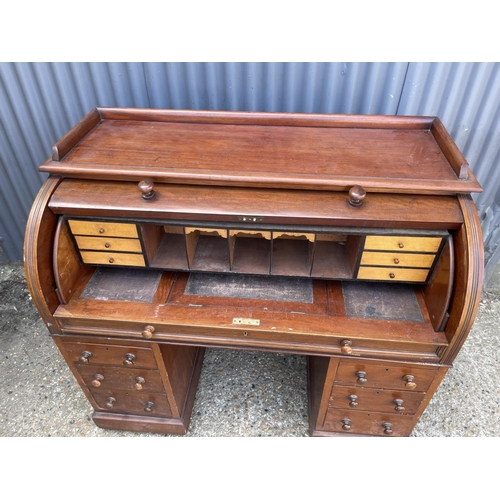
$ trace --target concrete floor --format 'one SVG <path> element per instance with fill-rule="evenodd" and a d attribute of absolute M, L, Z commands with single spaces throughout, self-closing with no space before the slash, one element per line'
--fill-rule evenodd
<path fill-rule="evenodd" d="M 160 437 L 156 435 L 103 430 L 95 426 L 91 419 L 92 409 L 52 341 L 30 300 L 21 266 L 2 264 L 0 268 L 0 281 L 4 286 L 4 294 L 0 298 L 0 311 L 11 319 L 0 323 L 0 436 L 101 436 Z M 306 386 L 306 360 L 303 356 L 214 349 L 207 349 L 188 437 L 239 436 L 300 437 L 308 435 L 307 391 Z M 475 324 L 461 352 L 413 432 L 413 437 L 487 437 L 500 436 L 500 386 L 497 382 L 500 353 L 499 321 L 500 317 L 500 287 L 484 294 Z M 17 281 L 14 303 L 6 300 L 7 284 Z"/>

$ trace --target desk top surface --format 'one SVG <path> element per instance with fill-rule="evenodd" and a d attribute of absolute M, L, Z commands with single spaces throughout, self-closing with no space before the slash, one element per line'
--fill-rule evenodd
<path fill-rule="evenodd" d="M 429 194 L 442 194 L 479 192 L 481 188 L 470 170 L 466 161 L 438 119 L 430 117 L 408 117 L 345 115 L 315 115 L 284 113 L 250 113 L 100 108 L 93 111 L 54 146 L 53 158 L 40 167 L 41 171 L 71 177 L 123 180 L 139 180 L 149 176 L 157 182 L 325 190 L 347 190 L 354 185 L 361 185 L 366 191 Z"/>

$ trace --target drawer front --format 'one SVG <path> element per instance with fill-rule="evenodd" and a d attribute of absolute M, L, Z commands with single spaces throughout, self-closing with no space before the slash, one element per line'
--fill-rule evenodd
<path fill-rule="evenodd" d="M 69 353 L 71 360 L 75 363 L 85 365 L 109 365 L 153 369 L 157 368 L 153 352 L 147 348 L 142 348 L 101 344 L 70 342 L 64 341 L 65 350 Z"/>
<path fill-rule="evenodd" d="M 436 369 L 428 368 L 414 367 L 410 364 L 406 365 L 384 365 L 358 362 L 340 362 L 335 378 L 335 385 L 361 386 L 363 387 L 393 389 L 398 390 L 423 392 L 427 390 L 437 373 Z"/>
<path fill-rule="evenodd" d="M 431 254 L 401 253 L 391 252 L 380 252 L 364 251 L 359 265 L 366 266 L 388 266 L 420 268 L 428 268 L 432 267 L 435 256 Z"/>
<path fill-rule="evenodd" d="M 102 392 L 94 391 L 93 396 L 96 403 L 99 408 L 106 411 L 151 416 L 172 417 L 172 413 L 166 395 L 145 392 L 113 391 L 106 391 Z"/>
<path fill-rule="evenodd" d="M 400 415 L 407 414 L 412 415 L 417 411 L 425 396 L 425 392 L 399 391 L 384 389 L 375 389 L 356 387 L 334 386 L 330 397 L 329 404 L 332 409 L 350 409 L 358 411 L 372 411 Z"/>
<path fill-rule="evenodd" d="M 81 251 L 80 253 L 83 262 L 87 264 L 101 264 L 117 266 L 124 266 L 145 267 L 145 261 L 142 254 L 121 253 L 113 252 L 105 252 Z"/>
<path fill-rule="evenodd" d="M 371 250 L 393 251 L 402 252 L 426 252 L 433 253 L 437 252 L 441 244 L 442 238 L 440 237 L 419 237 L 397 236 L 374 236 L 370 235 L 365 238 L 364 250 Z"/>
<path fill-rule="evenodd" d="M 99 393 L 111 390 L 122 390 L 134 392 L 142 391 L 164 393 L 164 388 L 159 372 L 155 370 L 132 369 L 98 365 L 93 366 L 79 365 L 75 366 L 92 393 Z"/>
<path fill-rule="evenodd" d="M 429 271 L 428 269 L 410 269 L 402 268 L 380 267 L 366 267 L 360 266 L 358 271 L 357 278 L 359 279 L 374 280 L 393 281 L 416 282 L 425 282 L 427 278 Z"/>
<path fill-rule="evenodd" d="M 73 234 L 76 235 L 101 236 L 131 238 L 138 238 L 138 231 L 135 224 L 127 223 L 103 222 L 86 221 L 76 220 L 68 220 L 69 225 Z"/>
<path fill-rule="evenodd" d="M 323 430 L 330 432 L 336 432 L 348 434 L 366 434 L 366 435 L 394 437 L 408 436 L 411 432 L 413 428 L 413 417 L 405 415 L 397 415 L 374 412 L 368 412 L 344 410 L 328 410 L 326 416 Z"/>
<path fill-rule="evenodd" d="M 95 250 L 123 252 L 141 253 L 142 251 L 141 245 L 139 239 L 113 238 L 86 236 L 74 236 L 80 250 Z"/>

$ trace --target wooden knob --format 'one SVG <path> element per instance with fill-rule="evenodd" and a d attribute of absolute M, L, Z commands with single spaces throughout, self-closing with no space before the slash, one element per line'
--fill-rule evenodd
<path fill-rule="evenodd" d="M 384 434 L 389 435 L 393 434 L 392 425 L 391 423 L 385 422 L 387 423 L 383 423 L 382 426 L 384 429 Z"/>
<path fill-rule="evenodd" d="M 142 390 L 145 383 L 145 379 L 141 377 L 137 377 L 136 380 L 135 386 L 134 386 L 136 390 Z"/>
<path fill-rule="evenodd" d="M 123 363 L 125 366 L 129 366 L 133 365 L 134 360 L 135 362 L 136 357 L 135 355 L 131 353 L 127 353 L 123 362 Z"/>
<path fill-rule="evenodd" d="M 114 259 L 112 258 L 110 258 L 109 261 L 109 263 L 114 263 Z"/>
<path fill-rule="evenodd" d="M 395 278 L 395 274 L 394 273 L 390 273 L 389 276 L 392 280 L 393 279 Z"/>
<path fill-rule="evenodd" d="M 395 258 L 394 261 L 395 264 L 399 264 L 399 262 L 400 262 L 398 258 Z"/>
<path fill-rule="evenodd" d="M 395 411 L 402 412 L 406 411 L 405 410 L 404 405 L 403 407 L 404 401 L 401 399 L 394 399 L 394 401 L 393 401 L 396 406 L 395 407 Z"/>
<path fill-rule="evenodd" d="M 402 248 L 400 249 L 404 248 L 404 243 L 400 242 L 401 243 L 398 243 L 399 248 Z"/>
<path fill-rule="evenodd" d="M 154 197 L 155 195 L 154 188 L 154 184 L 152 180 L 153 179 L 143 179 L 145 180 L 141 180 L 138 184 L 138 189 L 141 191 L 143 199 L 148 200 Z"/>
<path fill-rule="evenodd" d="M 92 352 L 84 350 L 81 354 L 80 361 L 81 363 L 88 364 L 90 359 L 93 355 Z"/>
<path fill-rule="evenodd" d="M 104 246 L 106 247 L 104 248 L 110 248 L 110 244 L 106 242 Z"/>
<path fill-rule="evenodd" d="M 91 383 L 94 387 L 100 387 L 103 380 L 104 380 L 104 376 L 101 374 L 95 374 L 94 379 Z"/>
<path fill-rule="evenodd" d="M 101 227 L 99 230 L 99 233 L 102 234 L 105 232 L 105 229 Z"/>
<path fill-rule="evenodd" d="M 342 425 L 342 429 L 346 431 L 347 431 L 351 430 L 351 423 L 350 419 L 346 418 L 345 418 L 341 420 Z"/>
<path fill-rule="evenodd" d="M 106 407 L 111 408 L 109 409 L 113 408 L 115 403 L 116 403 L 116 399 L 113 397 L 108 397 L 106 403 Z"/>
<path fill-rule="evenodd" d="M 146 402 L 144 410 L 144 411 L 149 413 L 153 411 L 154 403 L 150 401 Z"/>
<path fill-rule="evenodd" d="M 359 405 L 357 401 L 358 397 L 357 395 L 349 395 L 348 398 L 350 401 L 349 405 L 351 408 L 355 408 Z"/>
<path fill-rule="evenodd" d="M 403 378 L 403 379 L 406 383 L 405 382 L 405 387 L 410 390 L 414 390 L 417 386 L 417 385 L 414 381 L 414 376 L 412 375 L 405 375 Z"/>
<path fill-rule="evenodd" d="M 358 377 L 356 382 L 359 384 L 363 385 L 364 384 L 367 382 L 366 373 L 367 372 L 361 371 L 356 371 L 355 374 Z"/>
<path fill-rule="evenodd" d="M 361 206 L 366 195 L 366 192 L 361 186 L 357 185 L 352 187 L 349 191 L 349 198 L 348 202 L 351 206 L 356 207 L 357 207 Z"/>
<path fill-rule="evenodd" d="M 341 343 L 341 350 L 342 354 L 351 354 L 353 350 L 351 346 L 352 346 L 352 341 L 348 340 L 343 340 Z"/>
<path fill-rule="evenodd" d="M 155 330 L 154 326 L 148 325 L 146 326 L 145 326 L 142 332 L 142 336 L 147 339 L 151 339 Z"/>

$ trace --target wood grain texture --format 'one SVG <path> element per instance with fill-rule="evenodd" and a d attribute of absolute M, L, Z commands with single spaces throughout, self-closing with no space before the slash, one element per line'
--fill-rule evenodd
<path fill-rule="evenodd" d="M 240 227 L 247 225 L 240 220 L 240 215 L 251 215 L 263 218 L 260 224 L 300 224 L 342 226 L 352 226 L 355 219 L 357 226 L 365 227 L 446 229 L 459 227 L 463 220 L 456 198 L 449 196 L 411 196 L 371 193 L 361 207 L 351 207 L 348 203 L 348 193 L 267 189 L 254 189 L 158 184 L 155 189 L 157 194 L 150 203 L 142 199 L 134 183 L 77 180 L 66 178 L 50 201 L 50 208 L 56 213 L 61 214 L 98 217 L 141 217 L 150 219 L 193 220 L 238 223 Z M 95 232 L 99 230 L 96 224 Z"/>
<path fill-rule="evenodd" d="M 482 190 L 473 176 L 465 176 L 454 171 L 455 161 L 461 154 L 450 138 L 441 133 L 438 124 L 433 127 L 438 130 L 438 141 L 430 131 L 434 121 L 428 118 L 316 115 L 214 112 L 191 112 L 143 110 L 115 110 L 96 113 L 104 118 L 90 131 L 82 123 L 91 120 L 86 118 L 70 133 L 71 139 L 63 142 L 72 146 L 61 161 L 48 161 L 39 170 L 53 174 L 84 178 L 98 176 L 107 179 L 140 181 L 146 177 L 159 181 L 219 185 L 240 185 L 301 189 L 329 189 L 348 190 L 356 184 L 369 191 L 411 193 L 435 193 L 476 192 Z"/>
<path fill-rule="evenodd" d="M 97 108 L 96 108 L 87 115 L 72 129 L 59 140 L 52 148 L 52 159 L 55 161 L 61 161 L 66 154 L 87 134 L 101 121 L 101 116 Z"/>
<path fill-rule="evenodd" d="M 450 317 L 444 331 L 451 343 L 442 356 L 443 363 L 448 364 L 452 363 L 466 339 L 469 333 L 476 316 L 482 291 L 484 272 L 484 248 L 479 218 L 471 197 L 467 195 L 458 195 L 458 199 L 464 215 L 464 225 L 454 236 L 455 260 L 456 264 L 455 269 L 454 289 L 450 307 Z"/>
<path fill-rule="evenodd" d="M 35 199 L 29 215 L 26 227 L 24 246 L 24 266 L 27 283 L 33 302 L 51 333 L 58 333 L 58 328 L 53 319 L 52 314 L 56 309 L 60 302 L 56 292 L 56 284 L 53 269 L 53 247 L 58 218 L 47 208 L 48 201 L 59 183 L 61 178 L 49 177 L 44 183 Z"/>

